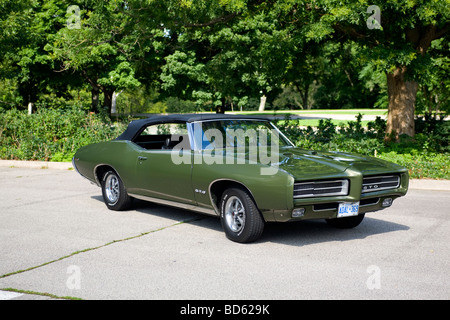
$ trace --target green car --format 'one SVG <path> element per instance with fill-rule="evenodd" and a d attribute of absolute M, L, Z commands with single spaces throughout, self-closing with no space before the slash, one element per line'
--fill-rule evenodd
<path fill-rule="evenodd" d="M 394 199 L 406 194 L 409 181 L 407 169 L 395 164 L 378 159 L 347 153 L 310 151 L 297 148 L 266 118 L 221 114 L 183 114 L 179 115 L 158 115 L 145 119 L 132 121 L 124 132 L 116 140 L 89 145 L 79 149 L 73 159 L 74 166 L 79 174 L 101 187 L 104 201 L 110 210 L 128 210 L 134 198 L 213 215 L 219 216 L 226 235 L 231 240 L 244 243 L 254 241 L 262 235 L 265 222 L 284 222 L 311 219 L 325 219 L 330 224 L 339 228 L 352 228 L 360 224 L 366 212 L 377 211 L 391 206 Z"/>

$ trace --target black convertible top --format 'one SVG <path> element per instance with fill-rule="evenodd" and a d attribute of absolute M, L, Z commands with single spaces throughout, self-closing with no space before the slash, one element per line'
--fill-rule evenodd
<path fill-rule="evenodd" d="M 115 140 L 133 140 L 135 136 L 139 134 L 143 127 L 146 127 L 153 124 L 174 123 L 181 123 L 201 121 L 210 120 L 228 120 L 232 119 L 253 120 L 263 120 L 268 121 L 268 119 L 264 117 L 260 116 L 260 117 L 248 115 L 241 115 L 219 114 L 210 113 L 208 114 L 166 114 L 168 115 L 155 114 L 155 115 L 145 119 L 135 120 L 129 123 L 127 129 Z"/>

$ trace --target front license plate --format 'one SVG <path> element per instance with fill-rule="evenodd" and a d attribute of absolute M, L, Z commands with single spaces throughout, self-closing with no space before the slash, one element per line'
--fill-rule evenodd
<path fill-rule="evenodd" d="M 340 203 L 339 205 L 337 217 L 342 217 L 353 216 L 358 215 L 359 207 L 359 202 L 354 202 L 356 203 Z"/>

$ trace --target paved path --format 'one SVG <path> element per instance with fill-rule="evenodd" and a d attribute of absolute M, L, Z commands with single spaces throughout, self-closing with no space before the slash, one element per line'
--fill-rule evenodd
<path fill-rule="evenodd" d="M 133 210 L 122 212 L 110 212 L 102 202 L 100 189 L 92 185 L 72 170 L 23 168 L 0 166 L 0 299 L 54 299 L 58 297 L 73 297 L 85 299 L 223 299 L 227 300 L 258 299 L 437 299 L 448 300 L 450 296 L 450 232 L 450 191 L 445 183 L 433 187 L 433 181 L 412 183 L 412 188 L 405 197 L 396 200 L 391 208 L 375 213 L 369 213 L 361 225 L 353 230 L 335 230 L 322 221 L 310 221 L 288 224 L 268 224 L 260 241 L 250 244 L 238 244 L 230 241 L 224 236 L 218 219 L 144 202 L 137 202 Z"/>
<path fill-rule="evenodd" d="M 306 114 L 290 115 L 289 118 L 293 120 L 296 119 L 326 119 L 343 120 L 341 121 L 347 120 L 351 120 L 356 121 L 356 116 L 352 114 L 316 114 L 310 113 L 312 114 Z M 270 119 L 285 119 L 286 115 L 284 114 L 277 114 L 275 115 L 271 114 L 266 115 L 258 115 L 258 117 L 262 117 Z M 366 115 L 364 114 L 361 120 L 364 121 L 374 121 L 377 116 L 381 117 L 382 119 L 386 119 L 386 115 Z"/>

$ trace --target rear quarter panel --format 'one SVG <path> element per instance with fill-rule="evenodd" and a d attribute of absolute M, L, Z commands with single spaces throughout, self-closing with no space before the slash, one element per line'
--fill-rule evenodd
<path fill-rule="evenodd" d="M 128 141 L 109 141 L 90 145 L 80 148 L 76 153 L 74 157 L 76 168 L 80 174 L 93 182 L 99 184 L 101 177 L 95 177 L 95 171 L 98 166 L 105 165 L 112 167 L 120 176 L 126 188 L 132 187 L 134 183 L 134 174 L 139 150 L 138 149 L 139 147 Z"/>

